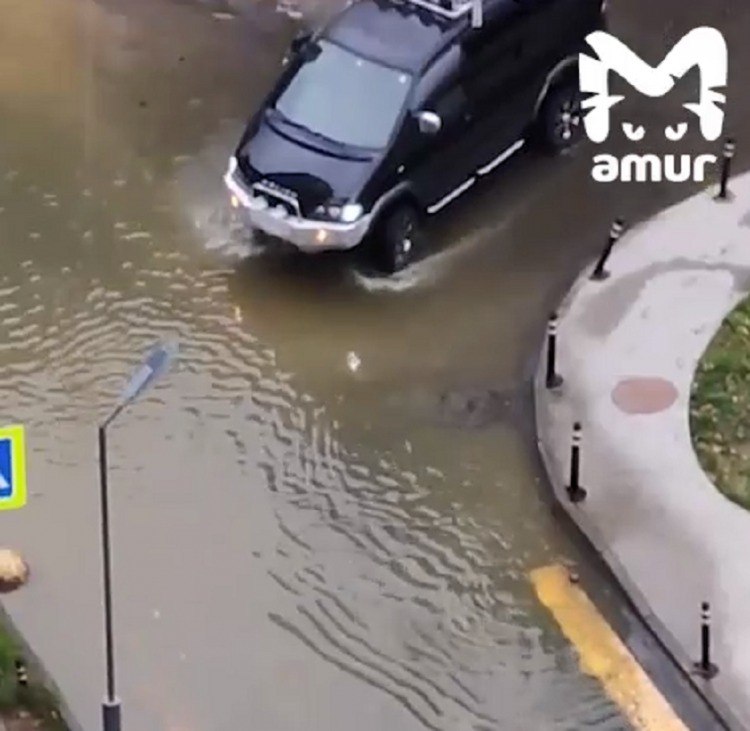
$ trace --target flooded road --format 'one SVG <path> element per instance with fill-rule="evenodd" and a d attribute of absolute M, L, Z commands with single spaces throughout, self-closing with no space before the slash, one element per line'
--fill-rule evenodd
<path fill-rule="evenodd" d="M 533 595 L 527 572 L 552 561 L 587 562 L 550 512 L 534 452 L 528 380 L 546 317 L 579 267 L 596 252 L 614 215 L 637 219 L 691 192 L 677 186 L 597 186 L 588 180 L 589 149 L 555 161 L 527 153 L 433 224 L 436 254 L 393 280 L 378 280 L 348 257 L 294 258 L 263 254 L 231 217 L 220 178 L 240 130 L 274 78 L 294 27 L 267 7 L 251 4 L 245 12 L 185 1 L 0 0 L 0 393 L 3 423 L 22 422 L 29 431 L 30 505 L 16 514 L 2 514 L 3 543 L 23 550 L 34 580 L 5 604 L 59 685 L 84 729 L 97 729 L 103 688 L 95 423 L 105 417 L 141 353 L 157 338 L 176 335 L 182 348 L 179 367 L 148 397 L 117 419 L 110 432 L 118 680 L 127 729 L 182 731 L 346 729 L 409 731 L 624 729 L 627 725 L 596 683 L 580 672 L 574 654 Z M 750 53 L 738 44 L 750 18 L 738 2 L 652 5 L 642 0 L 614 10 L 613 25 L 655 62 L 683 31 L 706 21 L 726 26 L 737 72 Z M 730 125 L 748 124 L 747 101 L 730 97 Z M 648 13 L 650 30 L 644 37 L 639 19 Z"/>

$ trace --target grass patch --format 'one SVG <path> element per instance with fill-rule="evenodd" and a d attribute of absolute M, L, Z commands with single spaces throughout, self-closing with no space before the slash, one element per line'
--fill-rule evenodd
<path fill-rule="evenodd" d="M 702 467 L 722 493 L 745 508 L 750 509 L 750 298 L 744 301 L 727 317 L 706 351 L 695 375 L 691 396 L 690 418 L 693 443 Z"/>
<path fill-rule="evenodd" d="M 67 727 L 62 719 L 58 709 L 58 704 L 54 695 L 41 684 L 37 682 L 31 671 L 29 671 L 28 685 L 24 686 L 18 683 L 16 661 L 23 658 L 23 653 L 15 639 L 0 626 L 0 717 L 7 719 L 9 728 L 26 729 L 32 728 L 47 731 L 67 731 Z"/>

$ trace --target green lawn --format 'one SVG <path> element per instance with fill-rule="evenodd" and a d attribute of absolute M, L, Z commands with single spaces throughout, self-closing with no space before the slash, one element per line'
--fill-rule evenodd
<path fill-rule="evenodd" d="M 707 349 L 696 373 L 691 396 L 691 428 L 693 443 L 703 468 L 725 495 L 744 507 L 750 509 L 750 299 L 746 299 L 729 315 Z"/>

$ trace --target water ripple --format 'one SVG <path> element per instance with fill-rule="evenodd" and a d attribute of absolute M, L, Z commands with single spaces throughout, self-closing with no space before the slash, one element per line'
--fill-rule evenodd
<path fill-rule="evenodd" d="M 55 230 L 40 222 L 12 223 L 23 233 L 0 283 L 0 392 L 49 447 L 44 458 L 50 464 L 74 464 L 76 455 L 58 448 L 74 441 L 60 425 L 89 423 L 117 395 L 145 347 L 168 334 L 176 334 L 182 351 L 173 373 L 150 395 L 150 406 L 133 415 L 125 430 L 189 444 L 187 469 L 202 469 L 221 447 L 254 478 L 230 484 L 235 494 L 265 500 L 272 506 L 264 518 L 274 526 L 256 524 L 254 513 L 229 502 L 247 533 L 273 533 L 276 542 L 261 560 L 275 595 L 269 619 L 324 660 L 397 700 L 422 727 L 436 731 L 505 731 L 515 722 L 497 694 L 507 693 L 523 730 L 551 726 L 523 725 L 526 710 L 532 720 L 540 718 L 538 706 L 548 691 L 560 694 L 554 708 L 575 706 L 576 728 L 601 721 L 612 709 L 587 686 L 570 693 L 569 672 L 557 681 L 556 653 L 544 650 L 542 633 L 522 632 L 530 622 L 521 559 L 514 554 L 513 535 L 474 520 L 446 497 L 461 490 L 458 450 L 432 467 L 423 466 L 416 450 L 409 466 L 383 448 L 357 446 L 342 424 L 334 398 L 324 402 L 306 390 L 300 374 L 287 369 L 271 338 L 262 338 L 242 322 L 229 293 L 226 261 L 198 261 L 193 236 L 173 230 L 168 211 L 157 216 L 140 200 L 139 217 L 126 209 L 134 185 L 113 186 L 112 180 L 130 180 L 125 168 L 108 172 L 106 195 L 111 212 L 103 213 L 105 198 L 92 181 L 90 195 L 78 195 L 81 216 L 75 227 L 59 226 L 68 236 L 60 254 L 45 245 Z M 233 240 L 231 225 L 210 202 L 192 213 L 208 236 L 198 246 Z M 68 206 L 63 192 L 46 189 L 36 195 L 50 220 Z M 12 196 L 26 196 L 29 181 L 6 179 Z M 26 234 L 36 233 L 37 223 L 44 239 L 32 247 Z M 166 426 L 154 422 L 167 412 L 179 415 Z M 562 712 L 553 727 L 571 728 Z M 133 455 L 128 470 L 143 469 Z M 321 322 L 321 343 L 328 333 Z"/>

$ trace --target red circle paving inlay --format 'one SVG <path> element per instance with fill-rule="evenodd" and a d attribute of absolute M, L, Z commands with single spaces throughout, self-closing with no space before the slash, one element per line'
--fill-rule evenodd
<path fill-rule="evenodd" d="M 666 410 L 676 401 L 678 394 L 676 387 L 669 381 L 659 377 L 632 377 L 621 380 L 612 391 L 612 399 L 616 406 L 622 411 L 629 414 L 649 414 L 656 413 Z"/>

